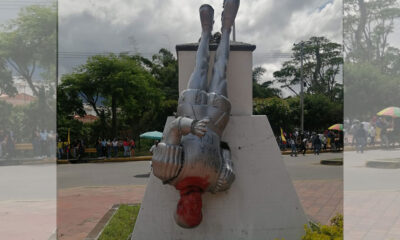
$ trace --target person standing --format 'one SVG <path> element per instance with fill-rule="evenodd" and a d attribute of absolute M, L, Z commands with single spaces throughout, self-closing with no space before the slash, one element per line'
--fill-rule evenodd
<path fill-rule="evenodd" d="M 130 145 L 130 157 L 134 157 L 135 153 L 135 147 L 136 149 L 135 141 L 132 139 L 131 138 Z"/>
<path fill-rule="evenodd" d="M 114 154 L 114 157 L 117 157 L 118 155 L 118 141 L 115 137 L 112 143 L 113 150 Z"/>
<path fill-rule="evenodd" d="M 321 140 L 318 134 L 317 133 L 314 137 L 313 141 L 314 151 L 314 155 L 319 155 L 321 147 Z"/>
<path fill-rule="evenodd" d="M 364 128 L 364 126 L 361 122 L 358 127 L 355 134 L 356 140 L 356 149 L 357 153 L 359 152 L 363 153 L 365 145 L 366 145 L 367 139 L 367 134 Z"/>
<path fill-rule="evenodd" d="M 301 146 L 300 144 L 301 148 L 300 151 L 303 155 L 304 156 L 305 156 L 307 148 L 306 146 L 307 144 L 307 138 L 303 136 L 302 136 L 303 138 L 301 142 Z"/>
<path fill-rule="evenodd" d="M 109 138 L 106 144 L 107 144 L 107 154 L 108 158 L 111 158 L 112 154 L 112 143 L 110 139 Z"/>
<path fill-rule="evenodd" d="M 105 157 L 107 156 L 107 142 L 105 138 L 101 141 L 102 151 L 102 156 Z"/>
<path fill-rule="evenodd" d="M 61 139 L 58 139 L 57 146 L 57 153 L 58 159 L 62 159 L 63 153 L 63 143 Z"/>
<path fill-rule="evenodd" d="M 296 145 L 295 141 L 293 137 L 291 137 L 289 141 L 291 149 L 291 154 L 289 155 L 293 156 L 293 154 L 296 158 L 297 156 L 297 152 Z"/>
<path fill-rule="evenodd" d="M 97 157 L 101 157 L 102 155 L 102 141 L 100 137 L 99 137 L 96 143 L 96 147 Z"/>
<path fill-rule="evenodd" d="M 40 153 L 42 158 L 45 157 L 47 157 L 47 140 L 48 136 L 46 128 L 45 130 L 40 131 L 40 147 L 41 151 Z"/>
<path fill-rule="evenodd" d="M 129 141 L 127 137 L 123 142 L 124 153 L 124 157 L 128 157 L 129 155 Z"/>

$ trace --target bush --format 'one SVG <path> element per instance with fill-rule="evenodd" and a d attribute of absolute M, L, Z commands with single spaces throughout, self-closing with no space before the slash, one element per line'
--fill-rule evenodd
<path fill-rule="evenodd" d="M 321 224 L 314 225 L 316 224 L 309 226 L 305 225 L 305 230 L 306 234 L 302 238 L 302 240 L 342 240 L 343 238 L 343 216 L 339 214 L 338 215 L 331 219 L 331 225 L 319 225 Z"/>

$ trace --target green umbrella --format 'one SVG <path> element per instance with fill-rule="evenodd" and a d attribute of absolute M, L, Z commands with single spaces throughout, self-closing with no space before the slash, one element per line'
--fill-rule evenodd
<path fill-rule="evenodd" d="M 153 132 L 146 132 L 140 135 L 140 138 L 151 139 L 159 140 L 161 139 L 163 134 L 161 132 L 155 131 L 151 131 Z"/>

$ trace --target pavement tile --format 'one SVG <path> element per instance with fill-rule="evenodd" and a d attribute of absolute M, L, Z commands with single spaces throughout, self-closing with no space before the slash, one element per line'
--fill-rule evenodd
<path fill-rule="evenodd" d="M 129 186 L 101 187 L 83 187 L 62 189 L 58 191 L 58 207 L 57 211 L 58 229 L 58 240 L 74 240 L 83 239 L 94 227 L 101 218 L 114 204 L 121 203 L 141 203 L 145 190 L 145 185 L 131 185 Z M 294 182 L 294 185 L 304 209 L 307 215 L 311 216 L 312 219 L 323 224 L 329 224 L 332 217 L 339 213 L 343 213 L 343 187 L 342 180 L 299 180 Z"/>
<path fill-rule="evenodd" d="M 57 213 L 58 237 L 59 240 L 77 240 L 84 239 L 87 235 L 95 226 L 103 216 L 114 204 L 133 203 L 141 203 L 145 189 L 145 185 L 135 185 L 133 186 L 96 187 L 83 187 L 64 189 L 58 191 Z"/>
<path fill-rule="evenodd" d="M 6 201 L 0 202 L 0 239 L 9 240 L 46 240 L 56 231 L 56 199 L 52 200 L 19 201 Z"/>

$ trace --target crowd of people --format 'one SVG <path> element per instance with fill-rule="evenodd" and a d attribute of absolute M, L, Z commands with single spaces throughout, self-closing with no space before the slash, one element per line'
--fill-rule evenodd
<path fill-rule="evenodd" d="M 124 157 L 133 157 L 135 154 L 136 145 L 134 140 L 131 138 L 125 138 L 124 140 L 116 138 L 112 139 L 114 140 L 99 137 L 94 146 L 96 150 L 97 157 L 108 157 L 106 158 L 118 157 L 120 152 L 122 152 Z M 86 146 L 83 140 L 76 140 L 70 144 L 59 139 L 57 145 L 57 155 L 59 159 L 64 158 L 72 158 L 79 159 L 84 156 L 85 152 Z"/>
<path fill-rule="evenodd" d="M 118 152 L 123 149 L 123 156 L 126 157 L 133 157 L 135 153 L 135 151 L 136 145 L 134 140 L 133 139 L 125 138 L 124 140 L 115 138 L 111 141 L 109 138 L 108 140 L 99 138 L 97 142 L 95 147 L 96 147 L 98 157 L 107 157 L 109 158 L 118 156 Z"/>
<path fill-rule="evenodd" d="M 296 156 L 300 153 L 305 155 L 307 150 L 309 149 L 313 150 L 314 154 L 319 155 L 321 150 L 325 150 L 330 149 L 335 151 L 339 151 L 343 149 L 343 133 L 340 131 L 331 131 L 327 130 L 322 133 L 311 132 L 309 131 L 304 131 L 304 134 L 297 131 L 288 134 L 284 132 L 276 138 L 281 151 L 284 151 L 290 148 L 291 156 Z"/>
<path fill-rule="evenodd" d="M 52 130 L 48 131 L 46 129 L 38 130 L 38 129 L 33 132 L 32 139 L 33 156 L 37 158 L 42 158 L 54 156 L 55 150 L 56 133 Z"/>
<path fill-rule="evenodd" d="M 31 149 L 28 145 L 28 148 L 22 150 L 32 150 L 28 155 L 35 158 L 43 158 L 55 156 L 55 147 L 56 133 L 52 130 L 48 131 L 45 129 L 41 130 L 37 129 L 32 132 L 31 139 L 31 145 L 32 143 Z M 14 135 L 12 130 L 0 130 L 0 159 L 11 159 L 15 157 L 28 157 L 20 154 L 18 156 L 16 151 L 17 141 Z"/>
<path fill-rule="evenodd" d="M 357 152 L 363 153 L 366 146 L 371 146 L 380 147 L 386 149 L 397 146 L 395 145 L 400 143 L 400 118 L 392 118 L 378 117 L 374 116 L 369 122 L 362 122 L 357 119 L 353 119 L 351 122 L 348 118 L 344 120 L 345 142 L 350 145 L 356 147 Z"/>

